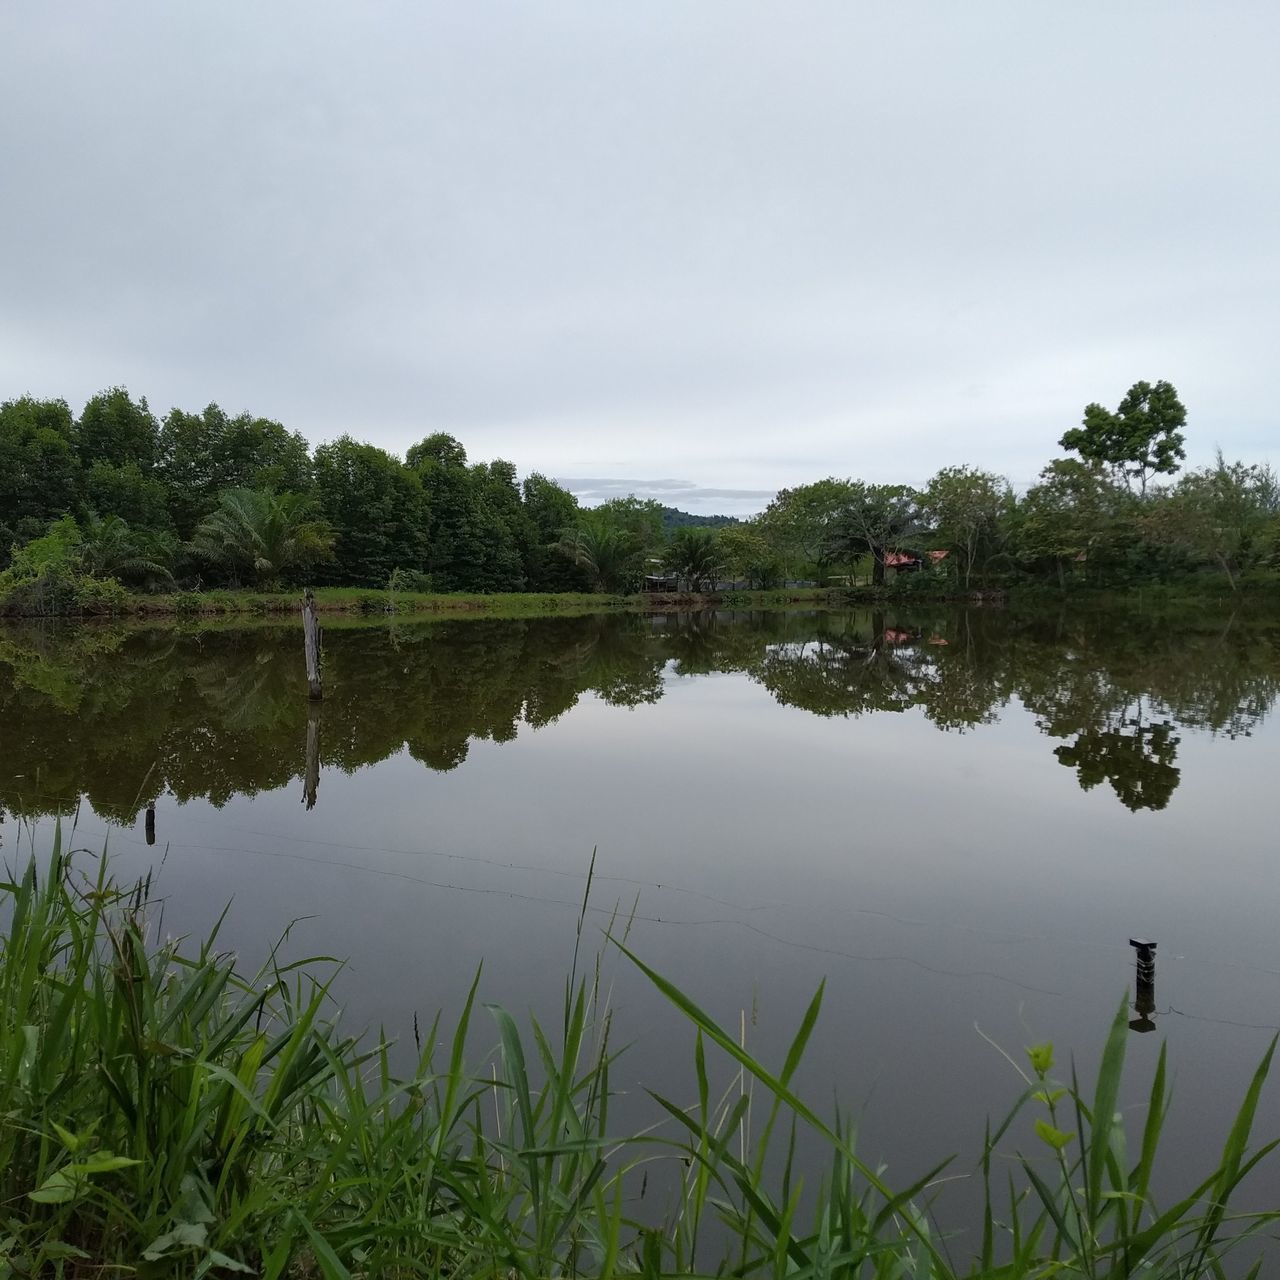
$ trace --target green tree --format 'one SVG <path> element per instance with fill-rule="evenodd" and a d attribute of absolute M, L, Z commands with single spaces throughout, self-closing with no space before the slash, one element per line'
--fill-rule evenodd
<path fill-rule="evenodd" d="M 78 472 L 72 415 L 65 401 L 22 398 L 0 404 L 0 566 L 8 563 L 13 545 L 39 535 L 52 520 L 72 511 L 76 505 Z"/>
<path fill-rule="evenodd" d="M 593 518 L 594 513 L 589 511 L 577 526 L 563 530 L 554 549 L 583 571 L 593 591 L 622 592 L 637 586 L 644 554 L 634 534 Z"/>
<path fill-rule="evenodd" d="M 132 465 L 145 474 L 156 464 L 159 451 L 159 426 L 144 397 L 135 403 L 124 388 L 116 387 L 101 392 L 86 403 L 75 429 L 80 464 L 86 470 L 98 461 L 116 467 Z"/>
<path fill-rule="evenodd" d="M 477 530 L 483 551 L 479 574 L 472 588 L 483 591 L 521 591 L 527 586 L 525 565 L 534 534 L 523 507 L 514 464 L 498 459 L 486 464 L 474 464 L 470 470 L 477 520 Z"/>
<path fill-rule="evenodd" d="M 479 509 L 476 490 L 463 446 L 448 433 L 435 433 L 407 450 L 406 462 L 418 477 L 426 499 L 428 516 L 428 569 L 436 585 L 446 591 L 475 590 L 483 577 L 486 552 L 482 539 L 483 518 Z"/>
<path fill-rule="evenodd" d="M 1065 449 L 1079 453 L 1086 461 L 1109 467 L 1128 484 L 1138 480 L 1140 493 L 1145 497 L 1148 479 L 1155 474 L 1174 474 L 1185 455 L 1181 430 L 1186 421 L 1186 410 L 1178 398 L 1175 388 L 1165 380 L 1151 384 L 1141 380 L 1131 387 L 1114 413 L 1096 402 L 1085 407 L 1082 426 L 1069 430 L 1061 437 L 1060 444 Z"/>
<path fill-rule="evenodd" d="M 467 455 L 464 446 L 453 436 L 444 432 L 435 432 L 409 448 L 406 455 L 406 465 L 414 469 L 432 463 L 447 467 L 465 467 L 467 463 Z"/>
<path fill-rule="evenodd" d="M 970 588 L 973 571 L 980 564 L 985 564 L 999 545 L 1002 519 L 1012 508 L 1012 492 L 1006 480 L 992 473 L 965 466 L 943 468 L 933 477 L 922 495 L 922 511 L 933 527 L 934 537 L 952 553 L 957 573 L 966 590 Z"/>
<path fill-rule="evenodd" d="M 574 495 L 542 474 L 534 472 L 525 479 L 522 486 L 524 512 L 530 528 L 530 542 L 526 551 L 526 572 L 530 589 L 536 591 L 588 591 L 591 585 L 583 571 L 568 558 L 553 549 L 563 529 L 576 527 L 580 517 L 579 505 Z"/>
<path fill-rule="evenodd" d="M 217 508 L 200 522 L 192 540 L 192 551 L 201 558 L 226 570 L 234 584 L 245 582 L 260 588 L 275 588 L 285 574 L 309 568 L 332 555 L 333 535 L 327 524 L 312 517 L 310 498 L 296 494 L 277 495 L 265 490 L 233 489 L 220 494 Z"/>
<path fill-rule="evenodd" d="M 1145 532 L 1158 543 L 1179 547 L 1200 562 L 1213 564 L 1225 575 L 1234 591 L 1241 571 L 1265 560 L 1269 527 L 1280 513 L 1280 483 L 1269 466 L 1227 462 L 1219 449 L 1214 465 L 1184 475 L 1172 493 L 1163 496 L 1145 515 Z"/>
<path fill-rule="evenodd" d="M 887 553 L 921 532 L 918 495 L 910 487 L 901 485 L 879 485 L 851 482 L 845 501 L 835 514 L 828 537 L 828 554 L 835 560 L 853 560 L 864 554 L 871 555 L 873 585 L 883 585 L 885 578 L 885 560 Z"/>
<path fill-rule="evenodd" d="M 397 568 L 421 571 L 426 567 L 428 552 L 426 499 L 417 473 L 403 465 L 398 458 L 371 444 L 362 444 L 345 435 L 316 449 L 314 461 L 314 494 L 316 509 L 335 535 L 335 555 L 325 570 L 325 578 L 336 583 L 383 584 Z"/>
<path fill-rule="evenodd" d="M 721 527 L 718 532 L 721 553 L 726 568 L 733 577 L 745 579 L 751 589 L 765 589 L 777 584 L 782 576 L 782 567 L 771 545 L 755 523 L 738 523 Z"/>
<path fill-rule="evenodd" d="M 695 593 L 713 590 L 717 579 L 724 570 L 724 559 L 716 532 L 707 528 L 683 526 L 675 530 L 665 555 L 665 567 L 682 581 L 688 590 Z"/>
<path fill-rule="evenodd" d="M 280 423 L 245 413 L 230 418 L 217 404 L 211 404 L 198 415 L 175 409 L 166 417 L 160 433 L 160 454 L 157 472 L 168 488 L 171 517 L 180 536 L 189 538 L 198 522 L 215 508 L 223 491 L 237 487 L 280 493 L 305 493 L 311 487 L 311 465 L 308 444 L 300 434 L 288 432 Z"/>
<path fill-rule="evenodd" d="M 780 490 L 759 518 L 758 527 L 774 547 L 789 575 L 800 562 L 812 567 L 820 580 L 824 576 L 833 551 L 833 537 L 842 514 L 853 499 L 854 487 L 851 481 L 830 477 L 808 484 Z"/>
<path fill-rule="evenodd" d="M 627 534 L 643 556 L 657 551 L 664 544 L 663 507 L 654 500 L 630 496 L 611 499 L 590 509 L 598 526 L 605 527 Z"/>
<path fill-rule="evenodd" d="M 1019 559 L 1030 568 L 1049 566 L 1063 586 L 1079 566 L 1096 579 L 1112 563 L 1125 537 L 1127 509 L 1133 500 L 1124 489 L 1117 486 L 1103 467 L 1073 459 L 1056 459 L 1042 470 L 1038 483 L 1028 490 L 1017 510 L 1016 547 Z"/>
<path fill-rule="evenodd" d="M 171 527 L 166 488 L 153 472 L 147 472 L 131 461 L 120 465 L 97 459 L 82 476 L 82 490 L 83 506 L 87 512 L 118 515 L 133 528 L 167 529 Z"/>

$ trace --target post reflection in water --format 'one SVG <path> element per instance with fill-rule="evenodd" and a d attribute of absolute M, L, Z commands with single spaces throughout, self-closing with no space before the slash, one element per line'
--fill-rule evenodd
<path fill-rule="evenodd" d="M 221 804 L 302 778 L 307 809 L 318 803 L 322 704 L 329 724 L 328 766 L 348 771 L 406 750 L 427 769 L 446 772 L 464 764 L 471 741 L 507 742 L 523 727 L 537 730 L 569 712 L 585 693 L 622 708 L 660 701 L 665 677 L 738 672 L 782 703 L 827 718 L 916 711 L 939 730 L 960 732 L 997 721 L 1011 701 L 1023 705 L 1084 790 L 1105 785 L 1129 811 L 1164 809 L 1180 783 L 1179 748 L 1188 727 L 1233 737 L 1248 735 L 1270 710 L 1280 689 L 1280 624 L 1264 620 L 1164 620 L 1094 613 L 1013 618 L 993 609 L 929 612 L 729 613 L 331 627 L 326 637 L 327 701 L 309 704 L 295 627 L 196 630 L 7 626 L 0 630 L 0 806 L 29 815 L 69 813 L 82 795 L 108 819 L 129 823 L 162 793 Z"/>
<path fill-rule="evenodd" d="M 321 705 L 319 701 L 309 701 L 307 711 L 304 777 L 304 801 L 306 809 L 310 812 L 317 806 L 321 760 L 320 751 Z"/>

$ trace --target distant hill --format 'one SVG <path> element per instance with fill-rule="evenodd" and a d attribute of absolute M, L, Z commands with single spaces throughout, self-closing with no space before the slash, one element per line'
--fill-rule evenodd
<path fill-rule="evenodd" d="M 722 515 L 699 515 L 685 512 L 675 508 L 663 506 L 661 510 L 664 533 L 669 534 L 676 528 L 685 527 L 696 527 L 717 528 L 740 523 L 737 517 Z"/>

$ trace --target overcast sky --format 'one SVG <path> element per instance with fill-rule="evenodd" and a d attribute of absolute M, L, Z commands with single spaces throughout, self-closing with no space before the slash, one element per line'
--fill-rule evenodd
<path fill-rule="evenodd" d="M 122 383 L 158 410 L 218 403 L 279 419 L 317 443 L 347 431 L 397 452 L 432 430 L 453 431 L 476 460 L 502 456 L 599 496 L 633 488 L 697 511 L 751 512 L 778 487 L 832 474 L 920 483 L 941 465 L 970 461 L 1028 483 L 1091 399 L 1114 405 L 1135 379 L 1171 379 L 1189 408 L 1189 462 L 1203 463 L 1218 443 L 1230 454 L 1280 462 L 1274 376 L 1280 340 L 1280 4 L 1113 0 L 898 3 L 727 0 L 361 4 L 3 0 L 0 24 L 0 395 L 65 396 L 77 410 L 96 389 Z"/>

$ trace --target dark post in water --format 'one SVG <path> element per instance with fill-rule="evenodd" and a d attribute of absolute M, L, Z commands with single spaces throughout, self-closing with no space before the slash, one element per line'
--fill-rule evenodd
<path fill-rule="evenodd" d="M 1155 1011 L 1154 991 L 1156 942 L 1141 938 L 1130 938 L 1129 943 L 1136 950 L 1135 1010 L 1140 1016 L 1129 1023 L 1131 1029 L 1140 1032 L 1147 1032 L 1155 1029 L 1155 1024 L 1150 1015 Z"/>
<path fill-rule="evenodd" d="M 323 697 L 319 664 L 321 641 L 321 635 L 313 591 L 308 587 L 304 593 L 302 613 L 303 618 L 306 671 L 309 689 L 309 698 L 313 701 L 319 701 Z"/>
<path fill-rule="evenodd" d="M 145 841 L 148 846 L 154 846 L 156 839 L 155 825 L 156 819 L 155 806 L 153 802 L 146 807 L 145 816 Z"/>

